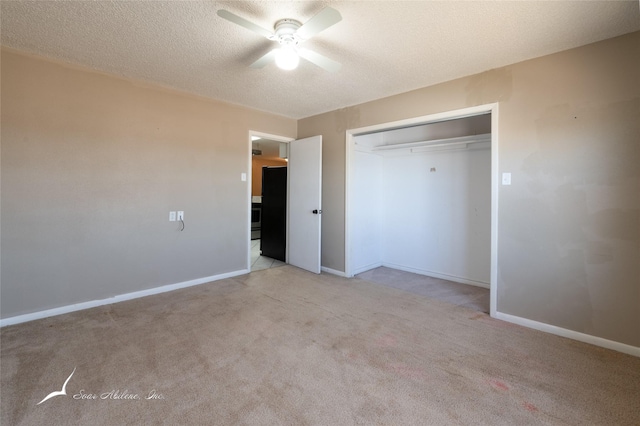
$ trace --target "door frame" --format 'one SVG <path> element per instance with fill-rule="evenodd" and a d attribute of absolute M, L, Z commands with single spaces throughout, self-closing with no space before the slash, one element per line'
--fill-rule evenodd
<path fill-rule="evenodd" d="M 351 264 L 351 246 L 352 248 L 350 225 L 351 220 L 352 186 L 353 163 L 355 147 L 355 136 L 364 133 L 382 131 L 443 121 L 480 115 L 490 113 L 491 117 L 491 234 L 490 283 L 490 316 L 495 317 L 497 313 L 497 304 L 498 284 L 497 280 L 498 250 L 498 209 L 499 187 L 499 163 L 498 126 L 499 106 L 498 102 L 472 107 L 432 114 L 401 120 L 346 130 L 345 193 L 345 274 L 348 278 L 354 276 Z"/>
<path fill-rule="evenodd" d="M 253 170 L 252 165 L 252 137 L 258 137 L 274 141 L 288 143 L 295 140 L 295 138 L 272 134 L 251 130 L 248 131 L 248 160 L 247 168 L 248 172 L 247 199 L 247 204 L 245 209 L 248 213 L 247 230 L 247 270 L 251 273 L 251 211 L 252 189 Z M 287 172 L 287 214 L 287 227 L 288 229 L 289 215 L 289 175 Z M 289 234 L 287 228 L 285 259 L 285 263 L 288 263 L 289 257 Z"/>

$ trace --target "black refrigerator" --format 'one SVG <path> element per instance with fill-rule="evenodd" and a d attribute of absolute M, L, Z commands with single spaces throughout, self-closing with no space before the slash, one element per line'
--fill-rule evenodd
<path fill-rule="evenodd" d="M 285 262 L 286 238 L 286 204 L 287 182 L 287 166 L 281 167 L 263 167 L 262 172 L 261 238 L 260 245 L 261 255 Z"/>

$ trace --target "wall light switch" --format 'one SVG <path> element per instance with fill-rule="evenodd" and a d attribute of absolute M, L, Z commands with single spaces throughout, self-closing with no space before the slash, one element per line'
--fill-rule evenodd
<path fill-rule="evenodd" d="M 502 174 L 502 185 L 511 185 L 511 173 L 506 172 Z"/>
<path fill-rule="evenodd" d="M 172 221 L 176 221 L 176 212 L 174 211 L 170 211 L 169 217 L 169 221 L 174 222 Z"/>
<path fill-rule="evenodd" d="M 184 211 L 178 211 L 177 214 L 177 220 L 184 220 Z"/>
<path fill-rule="evenodd" d="M 241 173 L 241 181 L 246 181 L 247 179 L 247 174 L 245 173 Z"/>

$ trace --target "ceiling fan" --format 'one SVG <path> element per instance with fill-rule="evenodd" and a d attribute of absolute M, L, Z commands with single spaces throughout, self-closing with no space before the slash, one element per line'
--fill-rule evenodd
<path fill-rule="evenodd" d="M 340 13 L 331 7 L 327 7 L 303 24 L 293 19 L 284 19 L 277 21 L 274 27 L 274 32 L 265 29 L 237 15 L 222 9 L 217 12 L 218 16 L 252 31 L 268 39 L 279 43 L 280 47 L 272 50 L 251 64 L 250 68 L 262 68 L 274 60 L 279 68 L 286 70 L 295 69 L 298 65 L 300 57 L 330 72 L 336 72 L 341 68 L 341 64 L 315 52 L 298 46 L 308 39 L 342 20 Z"/>

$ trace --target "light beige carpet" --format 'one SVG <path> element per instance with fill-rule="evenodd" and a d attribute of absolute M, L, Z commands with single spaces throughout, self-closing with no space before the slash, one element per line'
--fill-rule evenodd
<path fill-rule="evenodd" d="M 369 281 L 424 296 L 433 299 L 444 301 L 451 304 L 467 307 L 488 314 L 490 311 L 490 293 L 489 289 L 408 272 L 386 267 L 380 267 L 361 273 L 356 277 Z"/>
<path fill-rule="evenodd" d="M 325 274 L 318 276 L 287 266 L 177 291 L 9 327 L 1 329 L 1 425 L 124 424 L 248 424 L 253 425 L 448 424 L 524 425 L 529 424 L 593 424 L 640 425 L 640 359 L 495 320 L 480 312 L 358 279 L 349 280 Z M 38 405 L 50 392 L 60 391 L 67 377 L 66 395 L 56 396 Z M 117 394 L 136 395 L 141 399 L 116 399 Z M 164 399 L 144 399 L 153 391 Z M 97 399 L 73 399 L 81 395 L 97 395 Z"/>

